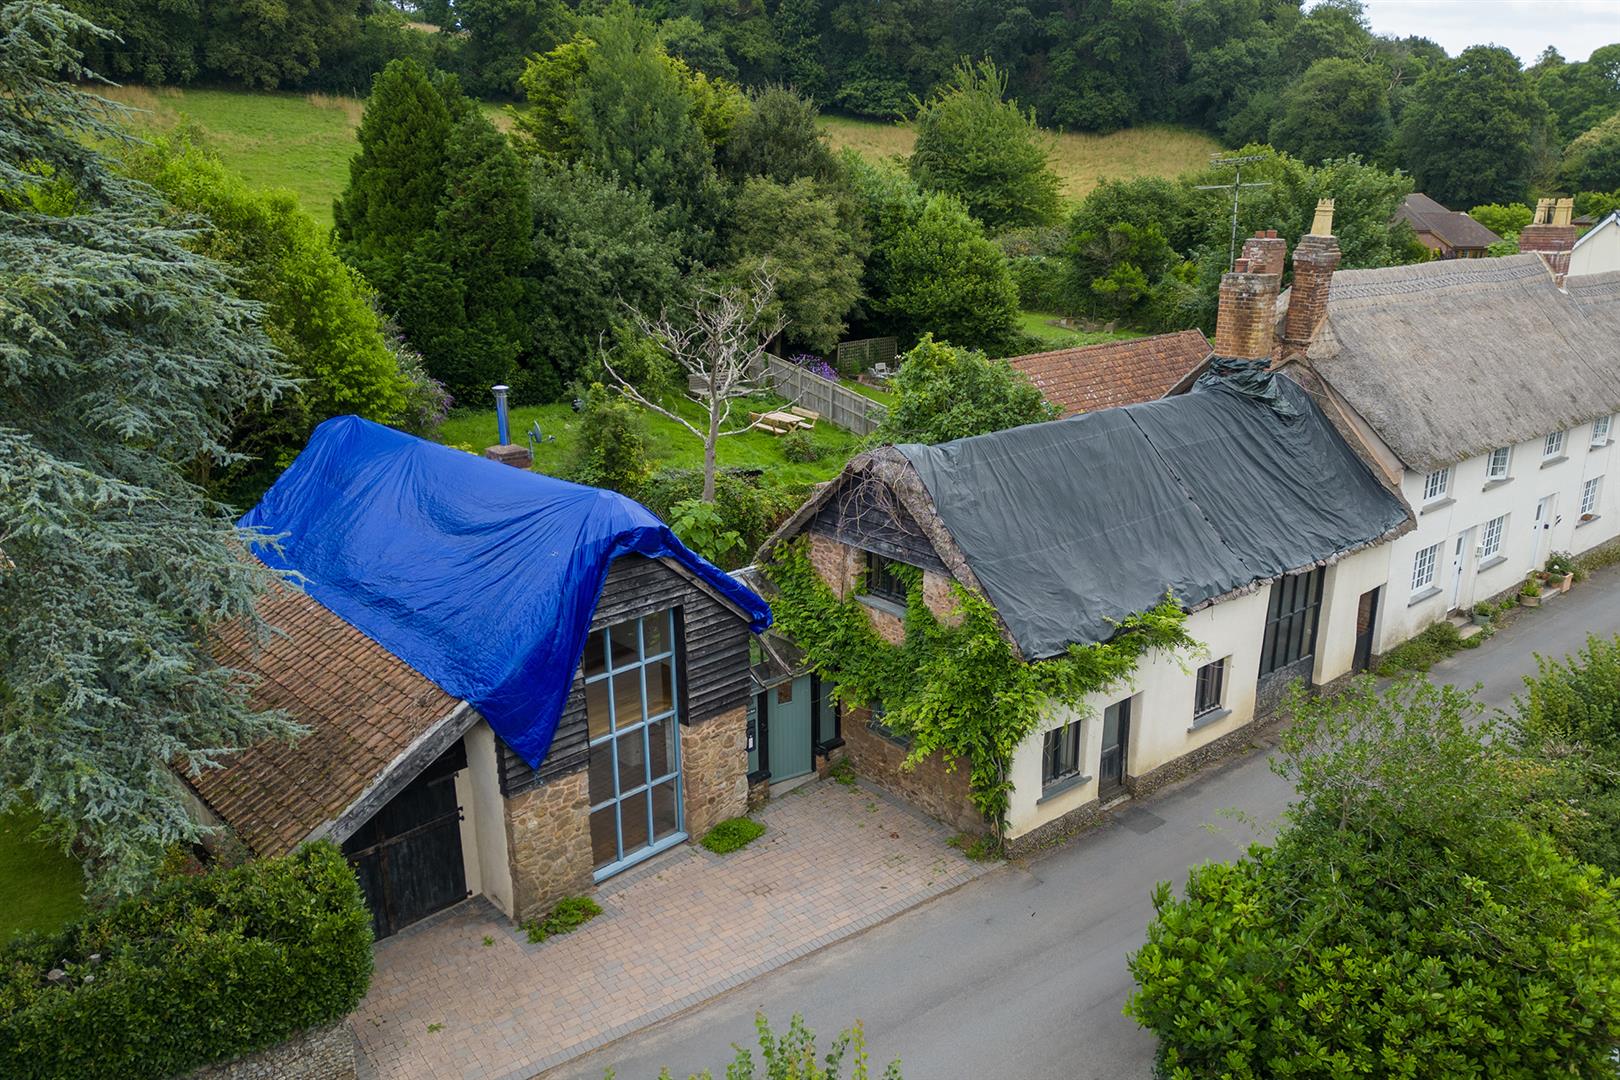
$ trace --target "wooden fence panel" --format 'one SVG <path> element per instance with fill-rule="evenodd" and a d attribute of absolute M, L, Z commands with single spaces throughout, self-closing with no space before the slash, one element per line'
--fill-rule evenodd
<path fill-rule="evenodd" d="M 887 416 L 887 406 L 771 354 L 766 360 L 768 380 L 776 392 L 800 406 L 815 411 L 826 421 L 862 436 L 872 434 Z"/>
<path fill-rule="evenodd" d="M 834 366 L 842 375 L 853 376 L 870 369 L 877 363 L 894 365 L 897 354 L 897 339 L 893 337 L 883 337 L 840 342 L 836 348 Z"/>

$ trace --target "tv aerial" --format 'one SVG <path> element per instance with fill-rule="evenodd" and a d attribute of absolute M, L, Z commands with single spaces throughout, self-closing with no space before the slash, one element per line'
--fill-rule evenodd
<path fill-rule="evenodd" d="M 1234 167 L 1234 180 L 1230 185 L 1196 185 L 1194 190 L 1224 190 L 1230 188 L 1232 195 L 1231 228 L 1229 252 L 1229 269 L 1235 265 L 1236 242 L 1239 225 L 1239 199 L 1243 190 L 1271 186 L 1270 182 L 1258 182 L 1242 183 L 1241 170 L 1246 165 L 1268 160 L 1268 155 L 1258 155 L 1228 156 L 1212 155 L 1210 162 L 1212 167 Z"/>

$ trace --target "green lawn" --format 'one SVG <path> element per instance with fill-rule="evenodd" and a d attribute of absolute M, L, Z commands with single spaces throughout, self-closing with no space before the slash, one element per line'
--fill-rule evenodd
<path fill-rule="evenodd" d="M 782 454 L 780 439 L 760 429 L 722 438 L 716 447 L 719 466 L 765 468 L 768 478 L 784 484 L 812 484 L 832 478 L 859 446 L 858 437 L 823 420 L 812 431 L 812 440 L 827 452 L 820 461 L 809 463 L 788 462 Z M 514 407 L 511 411 L 512 439 L 522 445 L 532 423 L 538 421 L 544 435 L 555 435 L 555 441 L 542 444 L 536 450 L 535 469 L 552 475 L 560 474 L 578 437 L 579 419 L 568 404 Z M 673 421 L 644 409 L 655 466 L 702 468 L 703 442 Z M 443 424 L 436 438 L 442 443 L 479 452 L 497 440 L 494 410 L 454 412 Z M 678 407 L 680 414 L 702 428 L 702 413 L 695 404 L 683 401 Z M 746 421 L 748 412 L 776 407 L 762 402 L 751 406 L 739 402 L 731 422 Z"/>
<path fill-rule="evenodd" d="M 54 931 L 83 912 L 82 892 L 85 883 L 80 867 L 57 848 L 39 842 L 29 837 L 38 821 L 30 814 L 20 812 L 0 817 L 0 944 L 22 931 Z"/>
<path fill-rule="evenodd" d="M 1120 330 L 1078 331 L 1065 328 L 1056 324 L 1057 314 L 1025 311 L 1020 316 L 1020 329 L 1048 342 L 1051 349 L 1070 348 L 1110 341 L 1127 340 L 1144 336 L 1142 332 L 1128 329 Z"/>
<path fill-rule="evenodd" d="M 851 378 L 844 378 L 839 381 L 844 387 L 871 400 L 887 406 L 892 406 L 896 396 L 893 391 L 872 386 Z"/>

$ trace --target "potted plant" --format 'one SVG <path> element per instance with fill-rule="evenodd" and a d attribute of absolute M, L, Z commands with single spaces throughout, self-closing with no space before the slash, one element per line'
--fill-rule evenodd
<path fill-rule="evenodd" d="M 1562 593 L 1569 590 L 1575 579 L 1576 567 L 1573 556 L 1567 552 L 1553 552 L 1548 559 L 1545 568 L 1549 585 Z"/>
<path fill-rule="evenodd" d="M 1481 600 L 1472 607 L 1472 623 L 1477 626 L 1488 626 L 1495 612 L 1494 606 Z"/>
<path fill-rule="evenodd" d="M 1529 607 L 1540 607 L 1542 602 L 1542 590 L 1536 574 L 1532 574 L 1527 577 L 1519 593 L 1519 601 L 1522 606 Z"/>

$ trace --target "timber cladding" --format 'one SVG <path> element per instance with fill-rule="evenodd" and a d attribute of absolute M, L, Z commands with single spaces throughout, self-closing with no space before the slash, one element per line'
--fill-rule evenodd
<path fill-rule="evenodd" d="M 750 691 L 748 626 L 745 619 L 688 576 L 663 561 L 632 554 L 616 559 L 610 569 L 592 619 L 593 631 L 639 616 L 675 608 L 678 660 L 677 672 L 682 724 L 693 724 L 746 706 Z M 583 675 L 576 667 L 571 692 L 548 755 L 536 771 L 501 742 L 499 748 L 502 793 L 509 796 L 525 791 L 543 781 L 584 768 L 589 756 Z"/>

